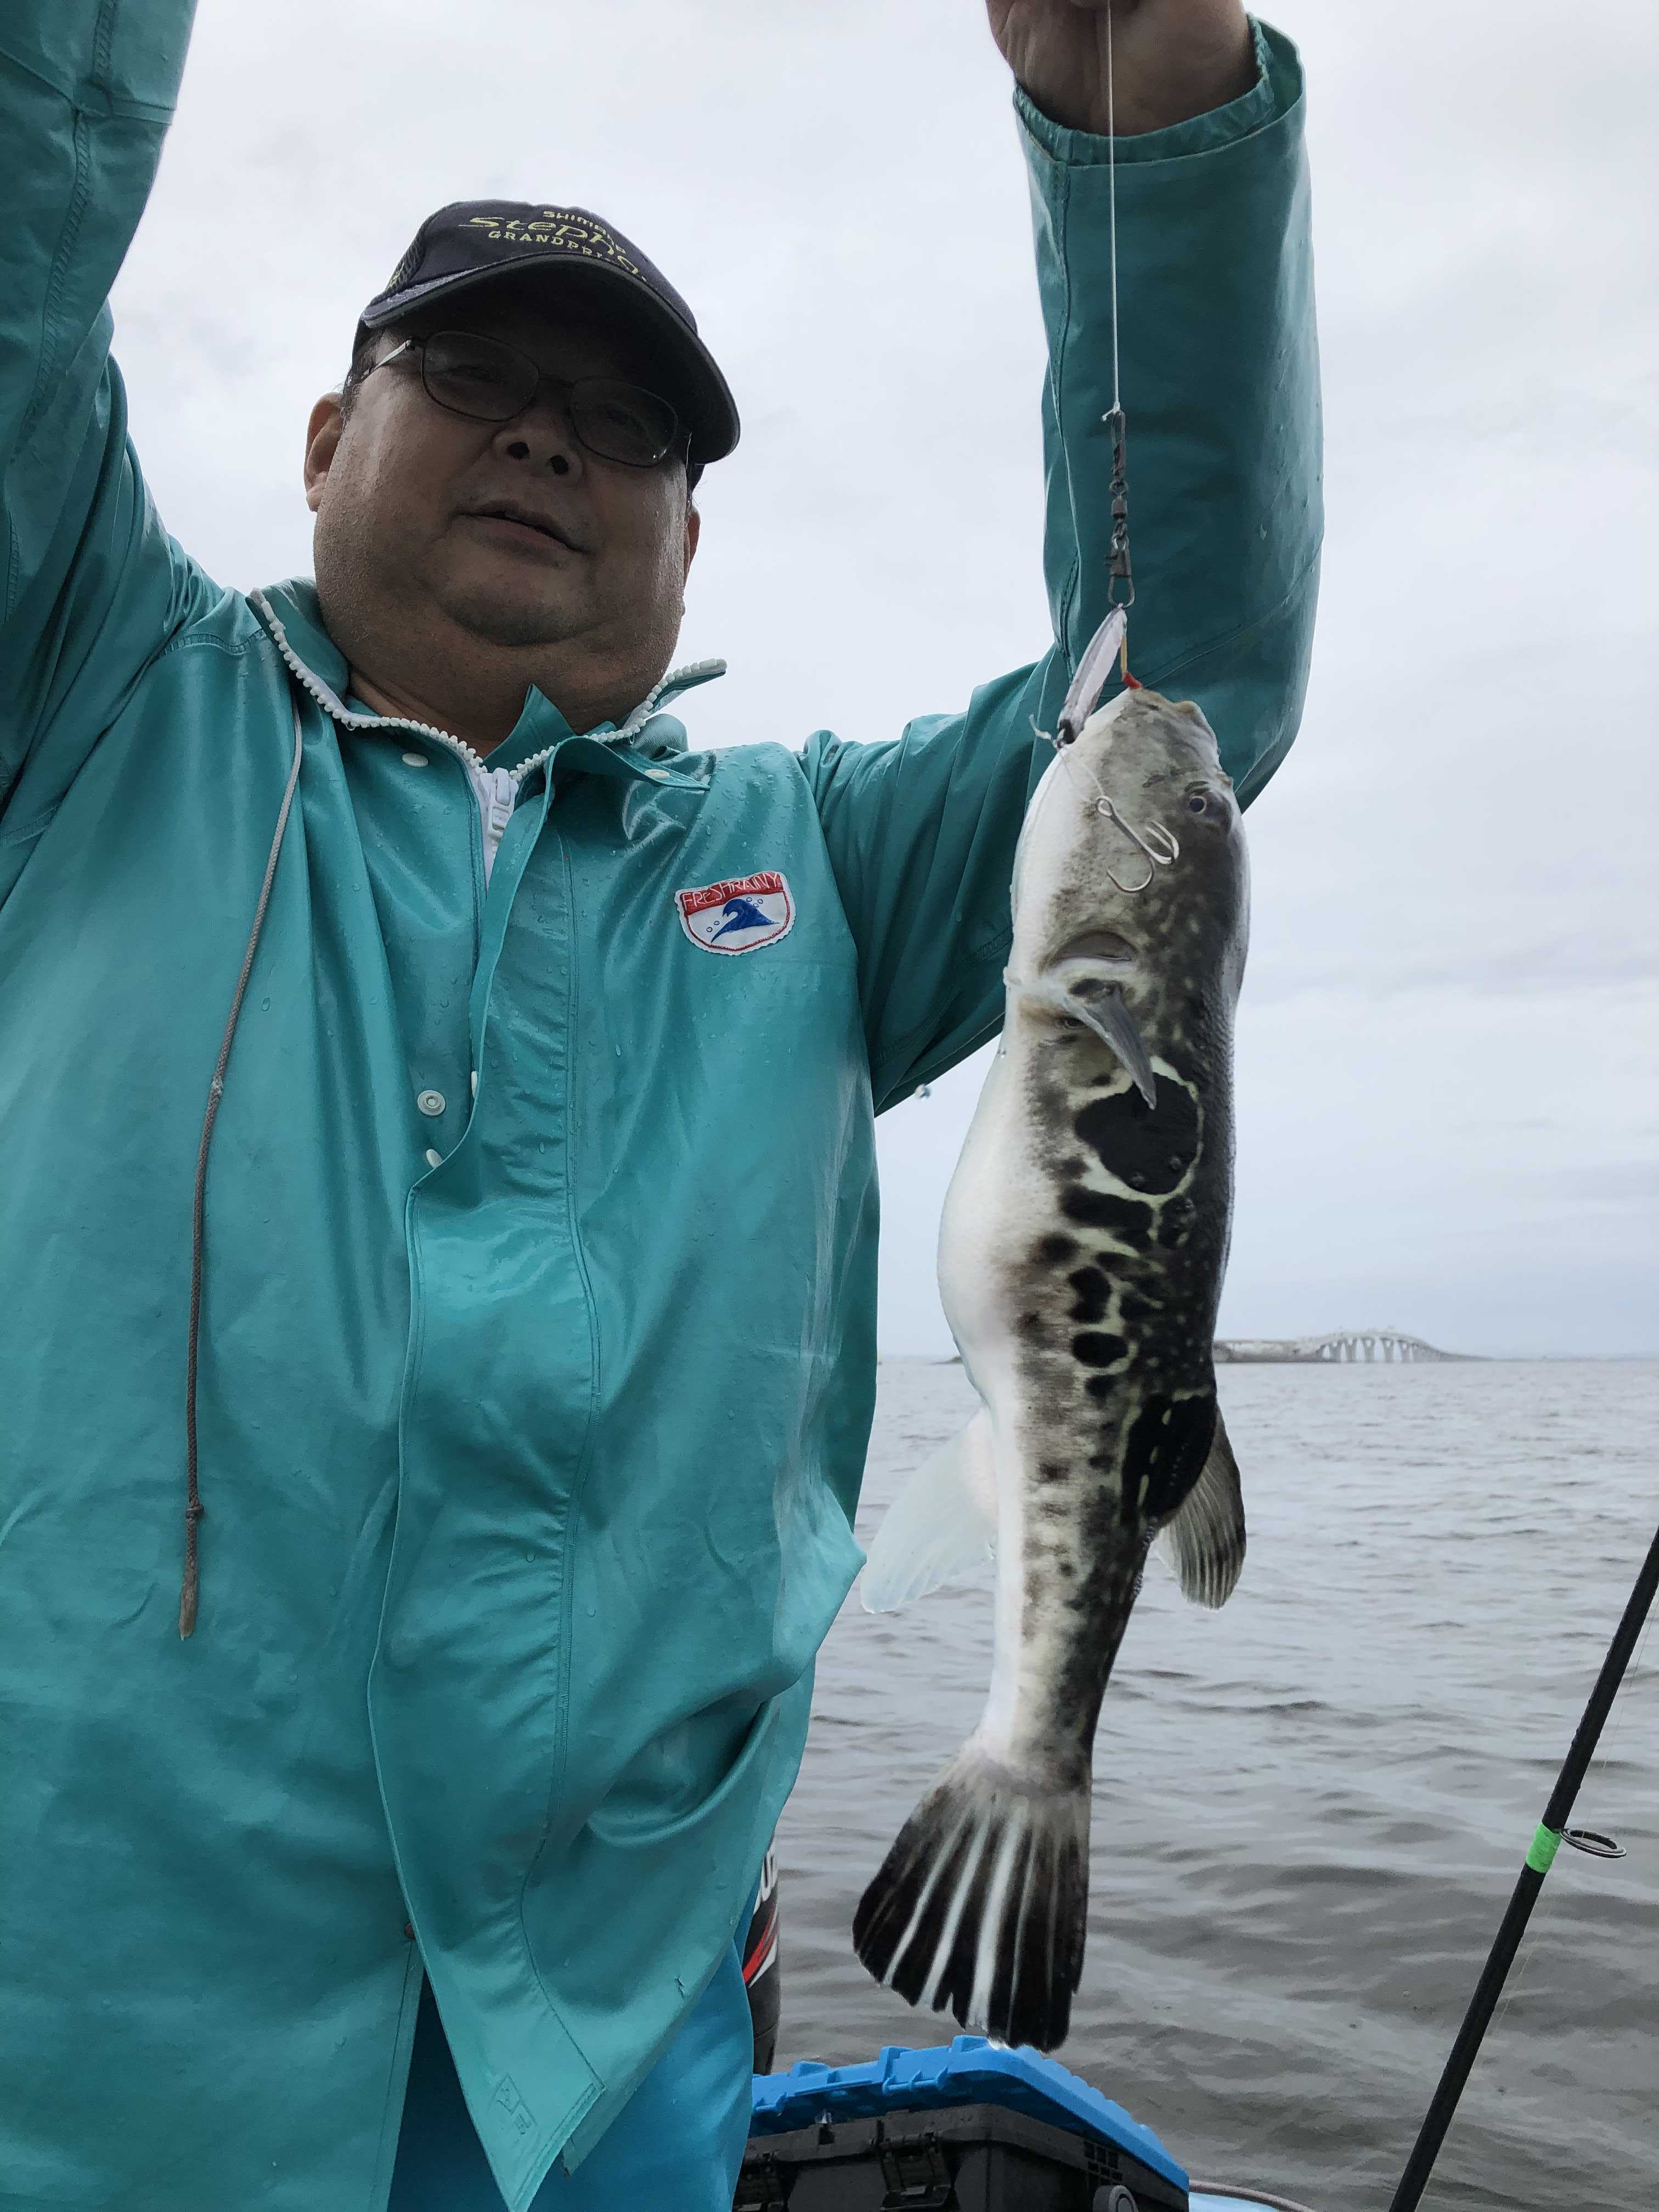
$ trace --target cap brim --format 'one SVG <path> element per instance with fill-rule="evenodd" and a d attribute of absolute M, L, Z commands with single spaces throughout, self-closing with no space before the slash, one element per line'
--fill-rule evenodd
<path fill-rule="evenodd" d="M 738 442 L 741 428 L 735 402 L 720 368 L 701 339 L 644 282 L 608 264 L 578 261 L 562 250 L 544 254 L 523 253 L 507 267 L 499 264 L 453 274 L 411 285 L 374 301 L 361 319 L 361 329 L 375 331 L 449 297 L 505 283 L 520 283 L 532 271 L 539 281 L 594 296 L 659 359 L 675 388 L 665 392 L 691 435 L 691 459 L 704 464 L 726 457 Z"/>

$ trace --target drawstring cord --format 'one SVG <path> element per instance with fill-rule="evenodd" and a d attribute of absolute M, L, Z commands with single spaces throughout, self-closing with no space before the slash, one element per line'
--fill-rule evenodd
<path fill-rule="evenodd" d="M 197 1401 L 204 1265 L 204 1202 L 209 1152 L 240 1014 L 270 902 L 276 866 L 300 775 L 302 753 L 302 725 L 298 700 L 290 694 L 295 738 L 293 758 L 273 836 L 257 908 L 210 1085 L 196 1166 L 193 1200 L 185 1418 L 187 1489 L 185 1555 L 179 1620 L 179 1638 L 189 1638 L 196 1627 L 198 1589 L 198 1524 L 204 1513 L 198 1490 Z"/>

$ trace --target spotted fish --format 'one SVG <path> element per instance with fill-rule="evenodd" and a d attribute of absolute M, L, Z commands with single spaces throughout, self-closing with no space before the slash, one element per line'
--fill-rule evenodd
<path fill-rule="evenodd" d="M 1231 1037 L 1247 941 L 1247 863 L 1239 811 L 1209 726 L 1196 707 L 1136 688 L 1121 693 L 1059 749 L 1030 801 L 1016 859 L 1005 1028 L 945 1204 L 938 1267 L 944 1308 L 981 1407 L 962 1437 L 912 1480 L 878 1531 L 864 1577 L 866 1606 L 886 1611 L 995 1554 L 995 1656 L 980 1723 L 903 1827 L 858 1907 L 853 1938 L 862 1963 L 902 1996 L 1004 2040 L 1052 2048 L 1066 2037 L 1085 1948 L 1093 1737 L 1102 1699 L 1153 1539 L 1163 1535 L 1188 1595 L 1218 1606 L 1237 1581 L 1245 1544 L 1237 1471 L 1218 1410 L 1211 1346 L 1229 1239 L 1232 1159 Z"/>

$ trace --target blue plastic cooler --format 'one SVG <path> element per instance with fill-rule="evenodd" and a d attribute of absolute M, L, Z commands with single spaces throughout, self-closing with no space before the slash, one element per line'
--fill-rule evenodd
<path fill-rule="evenodd" d="M 956 2205 L 1135 2208 L 1135 2212 L 1188 2212 L 1188 2176 L 1153 2133 L 1102 2093 L 1038 2051 L 964 2034 L 946 2046 L 916 2050 L 888 2045 L 873 2061 L 836 2068 L 805 2060 L 781 2074 L 755 2076 L 751 2134 L 737 2204 L 757 2212 L 861 2212 L 866 2205 Z"/>

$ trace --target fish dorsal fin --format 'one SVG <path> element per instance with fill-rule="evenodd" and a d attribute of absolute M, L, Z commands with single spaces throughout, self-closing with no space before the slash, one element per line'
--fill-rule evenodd
<path fill-rule="evenodd" d="M 962 1432 L 942 1447 L 908 1479 L 888 1510 L 871 1546 L 860 1583 L 864 1609 L 873 1613 L 892 1611 L 947 1583 L 981 1567 L 994 1556 L 999 1519 L 994 1441 L 988 1413 L 981 1407 Z"/>
<path fill-rule="evenodd" d="M 1245 1556 L 1246 1534 L 1239 1471 L 1218 1408 L 1212 1448 L 1196 1485 L 1158 1535 L 1186 1595 L 1190 1601 L 1213 1609 L 1224 1604 L 1237 1583 Z"/>

